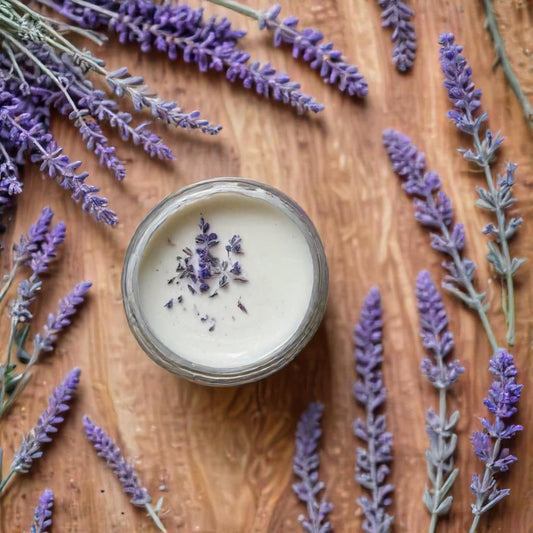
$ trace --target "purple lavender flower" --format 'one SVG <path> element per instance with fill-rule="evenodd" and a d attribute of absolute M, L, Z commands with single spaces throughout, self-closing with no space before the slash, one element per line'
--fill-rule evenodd
<path fill-rule="evenodd" d="M 383 11 L 381 18 L 383 19 L 382 26 L 386 28 L 393 28 L 392 41 L 395 42 L 392 57 L 398 71 L 405 72 L 411 68 L 414 62 L 416 49 L 416 36 L 411 19 L 414 13 L 407 3 L 401 0 L 379 0 L 378 3 Z"/>
<path fill-rule="evenodd" d="M 440 50 L 441 57 L 440 59 L 441 67 L 446 79 L 444 85 L 448 92 L 449 97 L 454 105 L 455 110 L 448 112 L 448 117 L 453 120 L 458 128 L 468 133 L 472 134 L 475 123 L 473 116 L 480 106 L 481 91 L 475 88 L 472 78 L 472 70 L 464 57 L 460 55 L 462 51 L 462 47 L 454 43 L 454 36 L 451 32 L 440 35 L 439 43 L 443 46 Z"/>
<path fill-rule="evenodd" d="M 516 383 L 517 370 L 512 355 L 501 348 L 491 359 L 489 369 L 494 378 L 493 382 L 484 401 L 485 405 L 493 416 L 493 422 L 486 418 L 480 419 L 484 430 L 473 432 L 472 441 L 476 455 L 485 463 L 485 469 L 482 479 L 474 473 L 471 488 L 476 501 L 472 504 L 473 522 L 469 532 L 473 533 L 476 530 L 480 517 L 510 493 L 510 489 L 498 489 L 495 477 L 497 473 L 506 472 L 512 463 L 516 462 L 517 458 L 511 454 L 508 448 L 504 446 L 503 441 L 513 438 L 524 428 L 520 425 L 508 423 L 508 419 L 515 414 L 523 386 Z"/>
<path fill-rule="evenodd" d="M 491 238 L 488 243 L 489 251 L 486 258 L 505 283 L 506 289 L 503 308 L 507 324 L 507 341 L 512 347 L 515 337 L 515 320 L 513 276 L 526 259 L 511 257 L 509 244 L 522 222 L 521 218 L 507 218 L 506 212 L 517 200 L 511 196 L 517 164 L 507 163 L 504 175 L 495 179 L 492 173 L 491 164 L 503 139 L 498 132 L 494 133 L 488 128 L 482 133 L 482 125 L 487 119 L 487 113 L 475 116 L 481 104 L 481 91 L 476 89 L 471 77 L 472 71 L 465 58 L 461 55 L 462 47 L 456 44 L 453 34 L 447 33 L 440 36 L 440 62 L 446 80 L 444 84 L 448 91 L 449 98 L 454 103 L 454 110 L 448 112 L 448 116 L 453 120 L 458 128 L 473 137 L 473 149 L 461 149 L 464 158 L 482 168 L 487 182 L 487 188 L 477 187 L 478 199 L 476 205 L 493 213 L 497 221 L 496 225 L 488 224 L 482 232 Z"/>
<path fill-rule="evenodd" d="M 346 92 L 352 96 L 365 97 L 368 92 L 368 84 L 356 65 L 351 65 L 345 61 L 340 51 L 334 48 L 333 42 L 321 43 L 324 37 L 320 31 L 313 29 L 298 30 L 299 18 L 290 15 L 281 21 L 277 18 L 281 10 L 280 4 L 276 4 L 264 13 L 255 12 L 255 16 L 258 20 L 260 29 L 267 28 L 274 33 L 274 46 L 278 47 L 282 44 L 288 44 L 292 47 L 293 57 L 302 59 L 310 65 L 312 69 L 319 71 L 321 77 L 325 83 L 337 85 L 341 92 Z M 223 1 L 213 1 L 230 9 L 234 2 L 230 4 Z"/>
<path fill-rule="evenodd" d="M 383 483 L 390 471 L 388 464 L 392 461 L 392 434 L 386 430 L 386 419 L 384 414 L 378 414 L 386 399 L 386 393 L 380 368 L 383 360 L 382 333 L 382 314 L 380 294 L 378 288 L 372 288 L 366 297 L 361 312 L 360 319 L 354 329 L 355 353 L 355 366 L 359 377 L 354 386 L 354 396 L 365 408 L 365 419 L 359 418 L 354 422 L 354 434 L 368 444 L 366 448 L 358 447 L 356 463 L 356 481 L 370 492 L 371 497 L 363 496 L 358 500 L 365 517 L 362 529 L 369 533 L 385 533 L 390 530 L 394 518 L 386 513 L 386 509 L 392 502 L 391 497 L 393 485 Z"/>
<path fill-rule="evenodd" d="M 226 78 L 232 82 L 240 80 L 245 88 L 254 90 L 259 94 L 293 106 L 300 112 L 308 111 L 319 112 L 324 108 L 311 97 L 300 92 L 300 84 L 291 81 L 285 74 L 277 74 L 275 69 L 269 64 L 261 65 L 257 62 L 249 62 L 250 58 L 249 54 L 236 48 L 237 42 L 245 33 L 233 30 L 226 19 L 219 20 L 215 19 L 203 20 L 202 11 L 196 11 L 187 6 L 165 3 L 160 5 L 148 0 L 127 0 L 121 1 L 99 0 L 91 6 L 78 6 L 70 0 L 38 0 L 86 28 L 101 29 L 105 27 L 117 33 L 122 44 L 137 42 L 144 53 L 154 47 L 167 55 L 171 60 L 175 60 L 180 54 L 185 62 L 196 63 L 200 71 L 204 72 L 208 70 L 226 71 Z"/>
<path fill-rule="evenodd" d="M 47 271 L 51 262 L 55 259 L 57 247 L 64 241 L 66 234 L 66 227 L 63 222 L 59 222 L 50 232 L 46 233 L 39 249 L 32 255 L 29 261 L 29 265 L 32 270 L 34 275 L 37 276 Z"/>
<path fill-rule="evenodd" d="M 10 314 L 15 324 L 20 323 L 29 323 L 33 317 L 30 307 L 31 303 L 36 299 L 38 293 L 42 287 L 42 283 L 37 277 L 30 277 L 29 279 L 21 281 L 17 289 L 17 298 L 11 302 L 11 307 Z"/>
<path fill-rule="evenodd" d="M 84 431 L 87 437 L 94 447 L 98 456 L 103 458 L 108 466 L 119 480 L 126 494 L 131 495 L 130 501 L 134 506 L 146 509 L 157 526 L 160 530 L 166 531 L 160 520 L 156 512 L 151 505 L 152 500 L 148 493 L 147 489 L 143 486 L 139 480 L 132 464 L 126 461 L 122 455 L 120 450 L 109 435 L 101 428 L 92 422 L 86 414 L 83 418 Z"/>
<path fill-rule="evenodd" d="M 47 532 L 52 524 L 52 510 L 54 503 L 54 492 L 50 489 L 45 489 L 41 495 L 37 507 L 35 508 L 33 525 L 30 528 L 30 533 L 47 533 Z"/>
<path fill-rule="evenodd" d="M 84 428 L 87 437 L 93 445 L 99 456 L 105 459 L 107 464 L 118 478 L 125 492 L 131 496 L 131 503 L 136 506 L 143 508 L 152 501 L 146 488 L 142 487 L 132 464 L 128 463 L 121 454 L 120 450 L 106 432 L 101 428 L 95 425 L 86 414 L 83 419 Z"/>
<path fill-rule="evenodd" d="M 47 233 L 54 213 L 53 212 L 50 207 L 44 207 L 38 219 L 29 229 L 26 235 L 21 235 L 19 242 L 13 246 L 14 251 L 13 260 L 15 264 L 27 262 L 35 252 L 39 250 L 44 240 Z"/>
<path fill-rule="evenodd" d="M 426 172 L 426 164 L 425 155 L 412 144 L 410 138 L 398 131 L 388 129 L 383 134 L 383 142 L 395 171 L 404 181 L 403 187 L 407 194 L 414 197 L 415 217 L 421 224 L 431 230 L 431 247 L 446 255 L 451 260 L 441 263 L 447 274 L 442 286 L 478 313 L 486 332 L 493 351 L 498 350 L 498 345 L 487 317 L 486 293 L 476 291 L 473 280 L 477 266 L 472 260 L 462 257 L 465 244 L 465 234 L 463 224 L 453 224 L 453 211 L 450 198 L 441 190 L 441 179 L 435 172 Z"/>
<path fill-rule="evenodd" d="M 422 371 L 431 383 L 439 392 L 439 407 L 438 412 L 428 408 L 426 419 L 426 430 L 429 437 L 430 447 L 426 452 L 426 459 L 431 488 L 426 485 L 423 498 L 424 503 L 431 516 L 429 532 L 433 533 L 436 529 L 439 517 L 446 515 L 449 511 L 453 502 L 453 496 L 448 495 L 459 472 L 457 468 L 453 468 L 457 436 L 453 431 L 459 419 L 459 412 L 455 411 L 448 418 L 447 411 L 447 391 L 465 370 L 456 359 L 447 363 L 444 361 L 451 353 L 454 347 L 453 334 L 447 330 L 448 318 L 441 297 L 434 284 L 428 271 L 421 271 L 417 279 L 416 292 L 420 321 L 421 335 L 424 347 L 432 356 L 434 361 L 429 358 L 423 360 L 421 366 Z"/>
<path fill-rule="evenodd" d="M 20 447 L 16 453 L 12 462 L 10 471 L 13 473 L 28 473 L 31 469 L 35 460 L 39 458 L 43 455 L 42 449 L 43 445 L 52 441 L 52 435 L 58 431 L 57 426 L 64 421 L 63 413 L 69 409 L 69 403 L 78 385 L 81 372 L 79 368 L 74 368 L 67 375 L 61 384 L 55 388 L 49 400 L 49 405 L 45 411 L 41 414 L 36 425 L 22 440 Z"/>
<path fill-rule="evenodd" d="M 325 489 L 325 484 L 318 479 L 319 459 L 318 447 L 322 433 L 321 426 L 321 420 L 323 412 L 323 405 L 318 403 L 310 403 L 302 415 L 298 423 L 296 435 L 295 450 L 293 461 L 293 471 L 300 481 L 292 485 L 294 491 L 297 496 L 306 506 L 307 516 L 301 515 L 299 519 L 303 529 L 309 533 L 326 533 L 333 530 L 327 516 L 334 507 L 323 495 L 319 502 L 317 498 L 320 492 Z"/>
<path fill-rule="evenodd" d="M 70 326 L 72 317 L 77 312 L 77 308 L 83 303 L 87 292 L 92 285 L 90 281 L 84 281 L 77 284 L 70 293 L 59 302 L 59 306 L 56 314 L 49 314 L 42 334 L 37 334 L 34 343 L 39 351 L 52 351 L 59 334 L 63 330 Z"/>

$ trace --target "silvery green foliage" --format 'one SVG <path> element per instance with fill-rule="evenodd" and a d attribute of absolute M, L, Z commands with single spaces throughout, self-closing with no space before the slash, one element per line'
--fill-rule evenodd
<path fill-rule="evenodd" d="M 439 410 L 428 409 L 426 416 L 426 430 L 429 438 L 430 446 L 426 453 L 427 468 L 430 485 L 425 487 L 423 501 L 431 516 L 430 532 L 434 531 L 439 517 L 447 514 L 453 502 L 453 496 L 449 494 L 459 472 L 458 468 L 453 468 L 457 437 L 454 430 L 459 418 L 459 411 L 454 411 L 449 417 L 446 409 L 447 391 L 457 380 L 464 370 L 457 360 L 446 361 L 453 351 L 454 345 L 453 335 L 448 329 L 448 318 L 441 297 L 434 284 L 428 271 L 421 271 L 416 282 L 416 292 L 420 321 L 420 331 L 424 347 L 431 358 L 427 357 L 421 363 L 422 372 L 439 392 Z"/>

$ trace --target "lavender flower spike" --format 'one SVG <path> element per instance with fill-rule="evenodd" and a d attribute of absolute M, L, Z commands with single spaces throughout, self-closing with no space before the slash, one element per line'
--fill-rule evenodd
<path fill-rule="evenodd" d="M 295 474 L 301 481 L 293 484 L 293 489 L 300 500 L 307 506 L 307 516 L 301 515 L 299 517 L 303 530 L 309 533 L 326 533 L 332 531 L 331 525 L 327 518 L 333 508 L 332 504 L 327 501 L 323 495 L 319 502 L 316 497 L 325 488 L 325 484 L 318 479 L 319 457 L 318 451 L 319 443 L 322 432 L 320 423 L 323 412 L 323 405 L 318 403 L 310 403 L 302 415 L 298 423 L 296 435 L 295 452 L 293 460 L 293 470 Z"/>
<path fill-rule="evenodd" d="M 450 258 L 441 264 L 447 273 L 442 287 L 451 293 L 477 312 L 485 330 L 493 352 L 499 348 L 487 316 L 488 303 L 484 292 L 478 292 L 474 285 L 476 265 L 472 260 L 462 257 L 466 239 L 463 224 L 453 224 L 453 211 L 450 198 L 442 191 L 440 178 L 435 172 L 426 172 L 426 156 L 413 145 L 409 137 L 398 131 L 388 129 L 383 134 L 383 142 L 395 171 L 404 181 L 403 187 L 408 195 L 414 198 L 415 217 L 420 223 L 431 231 L 431 247 Z"/>
<path fill-rule="evenodd" d="M 77 308 L 83 303 L 86 295 L 92 284 L 90 281 L 84 281 L 75 285 L 72 291 L 59 302 L 59 306 L 56 314 L 49 314 L 45 325 L 42 334 L 37 334 L 34 343 L 36 347 L 36 351 L 52 351 L 55 343 L 60 332 L 70 326 L 71 322 L 71 317 L 77 312 Z"/>
<path fill-rule="evenodd" d="M 109 435 L 101 428 L 92 422 L 86 414 L 83 419 L 84 430 L 87 437 L 94 447 L 98 456 L 102 457 L 119 480 L 125 492 L 131 496 L 130 502 L 137 507 L 146 509 L 157 526 L 162 531 L 166 531 L 155 511 L 151 505 L 152 500 L 148 493 L 147 489 L 141 485 L 134 468 L 132 464 L 127 462 L 122 455 L 120 450 Z"/>
<path fill-rule="evenodd" d="M 485 464 L 485 469 L 482 479 L 477 474 L 473 475 L 471 489 L 476 501 L 472 505 L 473 521 L 469 532 L 475 533 L 481 516 L 505 497 L 510 494 L 510 489 L 498 489 L 495 477 L 498 472 L 506 472 L 517 459 L 512 455 L 507 447 L 503 447 L 503 441 L 515 437 L 517 433 L 523 429 L 522 425 L 511 424 L 507 420 L 515 414 L 523 386 L 516 383 L 517 368 L 514 363 L 513 356 L 501 348 L 491 359 L 489 369 L 494 379 L 487 396 L 484 400 L 484 404 L 494 416 L 493 422 L 485 418 L 480 419 L 484 430 L 473 432 L 472 441 L 476 454 Z"/>
<path fill-rule="evenodd" d="M 54 214 L 51 208 L 47 206 L 43 208 L 41 214 L 37 220 L 29 229 L 26 235 L 23 234 L 20 238 L 19 242 L 13 246 L 14 251 L 13 260 L 15 264 L 27 262 L 34 253 L 38 251 L 42 244 L 48 231 L 52 218 Z"/>
<path fill-rule="evenodd" d="M 46 410 L 41 414 L 35 427 L 23 438 L 20 446 L 15 455 L 8 475 L 0 485 L 0 492 L 15 473 L 28 473 L 31 469 L 35 460 L 39 458 L 43 455 L 43 445 L 52 441 L 52 437 L 58 430 L 57 426 L 64 421 L 64 417 L 63 413 L 69 409 L 69 404 L 79 383 L 80 375 L 81 372 L 79 368 L 74 368 L 67 375 L 58 387 L 55 388 L 49 400 L 49 404 Z"/>
<path fill-rule="evenodd" d="M 354 396 L 365 408 L 365 419 L 359 418 L 354 422 L 354 434 L 368 444 L 366 448 L 357 447 L 356 481 L 370 492 L 371 497 L 363 496 L 358 501 L 365 516 L 363 530 L 368 533 L 387 533 L 393 524 L 393 517 L 386 513 L 386 507 L 390 505 L 393 485 L 383 483 L 390 471 L 388 464 L 392 461 L 392 434 L 386 431 L 386 416 L 377 412 L 386 400 L 386 392 L 383 382 L 383 376 L 380 369 L 382 361 L 382 314 L 380 294 L 378 288 L 372 288 L 366 297 L 362 308 L 359 322 L 355 326 L 354 336 L 355 346 L 355 365 L 359 378 L 354 386 Z"/>
<path fill-rule="evenodd" d="M 54 503 L 54 492 L 50 489 L 45 489 L 41 495 L 37 507 L 35 508 L 33 525 L 30 528 L 30 533 L 47 533 L 52 523 L 52 510 Z"/>
<path fill-rule="evenodd" d="M 489 238 L 487 259 L 499 276 L 505 281 L 506 291 L 503 300 L 503 308 L 507 323 L 507 341 L 512 347 L 515 339 L 515 316 L 513 276 L 526 259 L 511 257 L 509 243 L 516 233 L 522 222 L 521 218 L 507 218 L 506 211 L 517 201 L 511 196 L 517 164 L 507 163 L 504 174 L 495 179 L 492 173 L 491 164 L 499 147 L 503 141 L 503 137 L 487 128 L 483 134 L 482 125 L 487 119 L 487 113 L 475 116 L 481 104 L 481 91 L 476 89 L 471 77 L 472 71 L 465 58 L 461 55 L 462 47 L 455 44 L 454 35 L 449 32 L 440 36 L 440 62 L 445 78 L 444 84 L 455 109 L 448 112 L 448 116 L 453 120 L 458 128 L 473 137 L 473 149 L 460 149 L 465 159 L 476 164 L 483 169 L 488 189 L 477 187 L 478 199 L 476 205 L 493 213 L 497 221 L 496 225 L 488 224 L 483 231 Z"/>
<path fill-rule="evenodd" d="M 457 360 L 446 363 L 445 360 L 453 350 L 454 344 L 452 333 L 447 330 L 448 320 L 441 297 L 427 271 L 421 271 L 418 277 L 416 287 L 422 341 L 426 350 L 434 359 L 426 358 L 421 362 L 421 369 L 430 382 L 439 391 L 439 413 L 429 408 L 426 417 L 426 430 L 429 437 L 430 447 L 426 452 L 426 459 L 431 488 L 425 487 L 423 501 L 431 516 L 429 533 L 435 533 L 439 517 L 448 514 L 454 499 L 448 495 L 459 472 L 458 468 L 453 469 L 454 459 L 457 437 L 453 430 L 459 419 L 459 412 L 455 411 L 448 417 L 446 404 L 448 388 L 452 386 L 464 371 Z"/>
<path fill-rule="evenodd" d="M 379 0 L 378 3 L 383 11 L 381 18 L 383 19 L 382 26 L 386 28 L 393 28 L 392 41 L 395 42 L 392 57 L 398 71 L 405 72 L 411 68 L 414 62 L 416 49 L 416 36 L 412 22 L 410 20 L 414 13 L 407 3 L 401 0 Z"/>

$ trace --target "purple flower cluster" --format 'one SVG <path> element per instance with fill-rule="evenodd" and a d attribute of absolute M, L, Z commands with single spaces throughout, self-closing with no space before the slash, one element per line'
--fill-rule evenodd
<path fill-rule="evenodd" d="M 46 533 L 52 524 L 52 511 L 54 503 L 54 492 L 50 489 L 45 489 L 41 495 L 37 506 L 34 513 L 34 520 L 32 525 L 30 528 L 30 533 Z"/>
<path fill-rule="evenodd" d="M 59 302 L 59 306 L 56 314 L 49 314 L 45 325 L 42 334 L 37 334 L 34 343 L 38 350 L 43 351 L 52 351 L 56 341 L 60 332 L 70 326 L 72 317 L 77 311 L 77 309 L 84 301 L 86 295 L 92 283 L 88 281 L 84 281 L 77 284 L 70 293 Z"/>
<path fill-rule="evenodd" d="M 477 311 L 483 323 L 493 350 L 497 349 L 498 345 L 486 316 L 486 294 L 475 289 L 473 282 L 477 264 L 463 256 L 465 245 L 465 233 L 463 224 L 454 224 L 451 200 L 441 188 L 441 180 L 435 172 L 427 172 L 425 155 L 414 146 L 409 137 L 398 131 L 388 129 L 383 134 L 383 141 L 394 170 L 404 182 L 403 187 L 408 195 L 414 197 L 415 218 L 431 231 L 431 244 L 432 248 L 448 256 L 449 260 L 441 263 L 447 274 L 442 286 L 470 307 Z"/>
<path fill-rule="evenodd" d="M 453 335 L 448 329 L 448 319 L 441 296 L 436 288 L 429 271 L 421 271 L 418 277 L 416 287 L 416 293 L 420 322 L 421 335 L 424 347 L 433 356 L 434 362 L 429 358 L 424 358 L 421 364 L 421 370 L 435 388 L 440 389 L 447 389 L 453 385 L 465 370 L 456 359 L 445 364 L 446 357 L 450 355 L 454 347 Z"/>
<path fill-rule="evenodd" d="M 448 117 L 455 122 L 456 126 L 463 131 L 472 134 L 475 126 L 475 122 L 474 115 L 481 105 L 481 90 L 477 89 L 472 79 L 472 70 L 465 58 L 461 55 L 462 47 L 454 43 L 455 39 L 453 33 L 445 33 L 440 36 L 439 43 L 441 44 L 440 55 L 441 53 L 440 62 L 442 71 L 445 77 L 444 87 L 448 90 L 448 95 L 455 109 L 448 112 Z"/>
<path fill-rule="evenodd" d="M 440 36 L 440 64 L 445 77 L 444 85 L 455 108 L 447 113 L 459 129 L 473 137 L 473 149 L 460 149 L 467 161 L 472 162 L 483 169 L 488 188 L 477 187 L 478 199 L 476 205 L 493 213 L 497 221 L 496 225 L 489 223 L 482 232 L 492 238 L 488 243 L 489 251 L 487 255 L 488 261 L 505 282 L 507 294 L 504 300 L 504 311 L 508 327 L 507 340 L 510 345 L 514 345 L 515 329 L 514 296 L 513 276 L 526 259 L 511 257 L 508 245 L 522 222 L 521 218 L 507 218 L 506 212 L 517 200 L 511 195 L 517 164 L 507 163 L 504 174 L 494 178 L 492 173 L 491 164 L 495 157 L 497 151 L 504 139 L 500 135 L 487 128 L 483 136 L 481 129 L 483 124 L 487 119 L 487 113 L 475 116 L 481 105 L 481 91 L 475 88 L 472 78 L 472 71 L 465 58 L 461 55 L 462 47 L 456 44 L 453 34 L 447 33 Z"/>
<path fill-rule="evenodd" d="M 380 368 L 383 360 L 381 298 L 378 288 L 372 288 L 366 297 L 361 310 L 360 321 L 356 324 L 354 333 L 356 370 L 359 377 L 354 386 L 354 397 L 365 409 L 365 418 L 358 418 L 354 424 L 354 434 L 367 444 L 367 447 L 357 447 L 356 471 L 356 481 L 370 492 L 371 497 L 364 496 L 357 500 L 363 511 L 365 518 L 362 529 L 369 533 L 386 533 L 392 527 L 393 517 L 386 513 L 386 509 L 392 502 L 393 485 L 385 483 L 386 478 L 390 472 L 389 464 L 392 459 L 392 434 L 386 430 L 386 416 L 378 412 L 386 401 L 386 392 Z"/>
<path fill-rule="evenodd" d="M 439 392 L 439 412 L 429 408 L 426 415 L 426 430 L 429 437 L 430 447 L 426 452 L 426 459 L 431 488 L 425 487 L 423 501 L 431 517 L 430 532 L 435 531 L 438 519 L 449 512 L 454 496 L 448 495 L 460 470 L 453 468 L 457 438 L 454 429 L 459 419 L 459 412 L 455 411 L 448 417 L 446 406 L 446 390 L 455 383 L 464 370 L 456 359 L 446 363 L 445 359 L 450 355 L 454 347 L 453 335 L 448 330 L 448 318 L 440 295 L 427 271 L 421 271 L 416 282 L 416 293 L 420 322 L 420 331 L 424 347 L 432 356 L 433 360 L 426 357 L 421 364 L 422 372 Z"/>
<path fill-rule="evenodd" d="M 11 467 L 11 472 L 24 473 L 28 473 L 31 469 L 35 460 L 43 455 L 43 445 L 52 441 L 52 435 L 58 431 L 57 426 L 64 421 L 64 412 L 69 409 L 69 403 L 79 383 L 80 375 L 81 372 L 79 368 L 73 368 L 67 375 L 61 384 L 55 388 L 49 400 L 49 404 L 46 410 L 41 414 L 35 427 L 23 438 L 20 446 L 14 457 Z"/>
<path fill-rule="evenodd" d="M 132 465 L 125 460 L 120 451 L 112 439 L 104 430 L 93 423 L 88 416 L 84 416 L 83 421 L 84 429 L 87 437 L 94 447 L 97 452 L 98 456 L 102 457 L 119 480 L 125 492 L 131 496 L 131 503 L 136 506 L 143 508 L 152 501 L 148 493 L 147 489 L 142 486 Z"/>
<path fill-rule="evenodd" d="M 250 63 L 250 54 L 237 48 L 237 42 L 245 33 L 233 30 L 226 19 L 213 19 L 204 20 L 202 10 L 195 10 L 186 5 L 174 5 L 170 3 L 157 4 L 149 0 L 98 0 L 90 5 L 78 6 L 74 0 L 39 0 L 85 28 L 98 29 L 106 28 L 118 34 L 120 42 L 124 44 L 136 42 L 144 53 L 154 48 L 168 55 L 171 60 L 175 60 L 179 55 L 187 63 L 196 63 L 200 71 L 204 72 L 208 70 L 225 71 L 227 79 L 231 82 L 240 81 L 245 88 L 254 90 L 259 94 L 293 106 L 300 112 L 310 111 L 319 112 L 324 108 L 311 97 L 300 92 L 300 84 L 291 81 L 287 75 L 278 73 L 270 64 L 261 65 L 255 61 Z"/>
<path fill-rule="evenodd" d="M 29 229 L 26 235 L 21 235 L 19 242 L 13 246 L 14 251 L 13 256 L 13 260 L 14 264 L 27 263 L 33 255 L 35 253 L 40 250 L 43 242 L 48 232 L 54 212 L 48 206 L 43 208 L 41 214 L 37 220 Z"/>
<path fill-rule="evenodd" d="M 398 71 L 405 72 L 413 66 L 416 50 L 416 36 L 411 19 L 414 13 L 407 3 L 401 0 L 379 0 L 377 4 L 382 8 L 383 12 L 381 16 L 383 20 L 382 27 L 393 29 L 392 38 L 394 45 L 392 57 Z"/>
<path fill-rule="evenodd" d="M 332 42 L 321 43 L 324 38 L 322 33 L 315 29 L 298 29 L 299 18 L 291 15 L 282 20 L 278 19 L 281 9 L 280 4 L 276 4 L 265 12 L 260 14 L 259 25 L 261 29 L 266 28 L 273 31 L 274 44 L 277 48 L 282 44 L 288 44 L 292 47 L 293 57 L 302 59 L 310 65 L 312 69 L 319 71 L 321 77 L 325 83 L 336 85 L 341 92 L 346 92 L 352 96 L 365 97 L 368 92 L 368 85 L 364 77 L 359 71 L 358 67 L 347 63 L 339 50 L 335 49 Z"/>
<path fill-rule="evenodd" d="M 291 486 L 299 500 L 306 504 L 307 516 L 302 515 L 299 517 L 303 530 L 309 533 L 326 533 L 332 531 L 328 516 L 334 506 L 323 496 L 318 500 L 319 493 L 325 489 L 325 483 L 319 480 L 318 471 L 320 462 L 318 450 L 322 433 L 321 422 L 324 405 L 312 402 L 303 413 L 298 423 L 296 434 L 295 449 L 293 460 L 293 473 L 301 480 Z"/>
<path fill-rule="evenodd" d="M 471 489 L 476 501 L 472 505 L 472 511 L 474 515 L 474 521 L 471 531 L 475 531 L 479 517 L 510 493 L 510 489 L 499 489 L 496 482 L 495 475 L 502 472 L 506 472 L 517 459 L 502 442 L 511 439 L 524 428 L 520 425 L 509 423 L 509 419 L 515 414 L 522 389 L 522 385 L 516 383 L 517 370 L 512 355 L 501 348 L 491 359 L 489 369 L 494 378 L 493 382 L 484 401 L 485 405 L 493 416 L 493 421 L 486 418 L 480 419 L 484 430 L 474 432 L 472 436 L 472 443 L 476 454 L 485 464 L 485 470 L 482 478 L 476 474 L 473 475 Z"/>

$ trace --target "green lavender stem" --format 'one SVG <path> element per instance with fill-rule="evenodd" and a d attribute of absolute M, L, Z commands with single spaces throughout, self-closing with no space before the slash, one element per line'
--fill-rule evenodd
<path fill-rule="evenodd" d="M 508 82 L 515 94 L 521 106 L 528 125 L 533 129 L 533 108 L 521 86 L 520 83 L 513 70 L 500 32 L 493 6 L 492 0 L 483 0 L 483 3 L 486 16 L 486 26 L 493 41 L 496 54 L 497 54 L 497 61 L 501 64 L 503 72 Z"/>
<path fill-rule="evenodd" d="M 500 452 L 501 442 L 501 438 L 498 438 L 495 443 L 490 461 L 486 464 L 482 483 L 482 487 L 486 487 L 488 484 L 492 475 L 492 465 L 497 458 Z M 475 533 L 481 517 L 481 513 L 475 513 L 471 526 L 468 533 Z M 476 499 L 476 504 L 475 504 L 478 509 L 481 509 L 483 505 L 485 499 L 482 499 L 478 496 Z"/>
<path fill-rule="evenodd" d="M 166 530 L 161 521 L 158 515 L 154 509 L 151 504 L 147 503 L 145 507 L 149 515 L 158 529 L 164 533 L 166 533 Z"/>
<path fill-rule="evenodd" d="M 6 372 L 8 372 L 11 361 L 11 354 L 13 346 L 15 332 L 16 330 L 17 320 L 13 317 L 11 324 L 11 326 L 5 362 L 3 366 L 3 370 L 2 381 L 0 389 L 0 406 L 4 405 L 4 401 L 6 392 L 6 382 L 7 384 L 6 376 Z"/>
<path fill-rule="evenodd" d="M 258 11 L 248 6 L 242 4 L 238 2 L 231 0 L 208 0 L 209 2 L 229 9 L 246 16 L 258 20 L 261 18 L 261 13 Z"/>
<path fill-rule="evenodd" d="M 497 226 L 497 241 L 500 246 L 504 263 L 504 273 L 503 277 L 505 281 L 504 297 L 502 297 L 504 314 L 506 319 L 507 329 L 506 341 L 510 346 L 514 346 L 515 340 L 515 314 L 513 273 L 508 241 L 506 234 L 506 218 L 505 211 L 498 202 L 495 201 L 495 210 Z M 474 128 L 473 137 L 474 147 L 480 160 L 480 165 L 483 169 L 486 181 L 490 194 L 495 200 L 498 196 L 488 157 L 484 156 L 485 151 L 483 148 L 478 128 Z M 474 120 L 470 112 L 467 109 L 467 116 L 473 122 Z"/>

